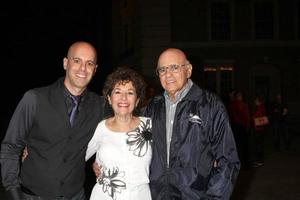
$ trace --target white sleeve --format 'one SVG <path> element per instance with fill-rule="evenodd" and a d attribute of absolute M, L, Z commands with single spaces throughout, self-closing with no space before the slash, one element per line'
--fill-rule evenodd
<path fill-rule="evenodd" d="M 99 147 L 98 148 L 99 142 L 98 142 L 100 138 L 100 122 L 97 127 L 91 140 L 89 141 L 86 153 L 85 160 L 86 161 L 90 159 L 96 152 Z"/>

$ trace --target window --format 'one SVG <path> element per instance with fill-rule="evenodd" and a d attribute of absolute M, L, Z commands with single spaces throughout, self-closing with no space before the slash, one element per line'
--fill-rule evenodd
<path fill-rule="evenodd" d="M 233 74 L 234 68 L 233 66 L 228 64 L 223 64 L 225 65 L 208 65 L 204 66 L 204 82 L 205 88 L 206 88 L 222 96 L 230 92 L 233 88 Z"/>
<path fill-rule="evenodd" d="M 206 88 L 214 92 L 217 92 L 217 69 L 216 67 L 206 66 L 204 68 L 204 84 Z"/>
<path fill-rule="evenodd" d="M 255 31 L 255 39 L 273 39 L 274 35 L 273 13 L 273 4 L 270 2 L 255 2 L 254 5 L 254 11 Z"/>
<path fill-rule="evenodd" d="M 135 14 L 133 1 L 129 0 L 122 0 L 118 3 L 120 3 L 119 15 L 120 31 L 120 45 L 119 49 L 121 58 L 125 58 L 128 56 L 133 54 L 134 48 L 134 30 L 135 25 L 134 16 Z"/>
<path fill-rule="evenodd" d="M 232 92 L 233 86 L 233 67 L 231 66 L 221 66 L 220 69 L 220 94 L 228 94 L 231 90 Z"/>
<path fill-rule="evenodd" d="M 171 36 L 171 42 L 197 42 L 207 40 L 207 19 L 205 15 L 206 11 L 203 4 L 203 1 L 195 0 L 170 0 L 168 4 L 170 5 L 170 13 L 165 14 L 161 17 L 168 18 L 168 14 L 170 14 Z M 166 22 L 163 19 L 162 22 L 157 22 L 157 25 L 164 26 Z M 157 13 L 157 20 L 159 17 L 163 13 Z M 164 0 L 160 2 L 165 2 Z M 157 8 L 159 5 L 157 3 Z M 164 4 L 166 3 L 161 3 Z"/>
<path fill-rule="evenodd" d="M 296 4 L 296 6 L 297 12 L 296 10 L 297 14 L 297 38 L 300 39 L 300 0 L 298 0 Z"/>
<path fill-rule="evenodd" d="M 210 15 L 211 21 L 211 39 L 214 40 L 227 40 L 231 39 L 230 18 L 231 20 L 230 11 L 230 6 L 228 2 L 226 1 L 216 1 L 211 3 L 211 17 Z"/>
<path fill-rule="evenodd" d="M 120 2 L 121 8 L 127 8 L 128 3 L 127 0 L 121 0 L 121 4 Z"/>

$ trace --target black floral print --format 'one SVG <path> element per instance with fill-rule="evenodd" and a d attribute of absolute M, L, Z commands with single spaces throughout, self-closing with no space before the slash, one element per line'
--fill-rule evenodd
<path fill-rule="evenodd" d="M 97 180 L 100 185 L 102 185 L 102 189 L 104 193 L 108 193 L 108 195 L 112 197 L 113 200 L 116 200 L 117 198 L 116 193 L 121 193 L 121 189 L 122 190 L 126 189 L 126 183 L 122 180 L 125 175 L 125 173 L 119 171 L 118 167 L 113 167 L 115 168 L 106 168 L 103 170 L 102 177 Z"/>
<path fill-rule="evenodd" d="M 128 136 L 127 143 L 129 146 L 129 150 L 132 151 L 135 156 L 142 157 L 146 154 L 148 150 L 151 145 L 152 141 L 151 124 L 151 120 L 149 119 L 148 118 L 145 122 L 141 120 L 141 123 L 139 127 L 138 127 L 134 130 L 127 133 Z"/>

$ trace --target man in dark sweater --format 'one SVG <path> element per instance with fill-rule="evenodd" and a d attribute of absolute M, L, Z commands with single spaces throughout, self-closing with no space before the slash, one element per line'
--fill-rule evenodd
<path fill-rule="evenodd" d="M 84 189 L 85 169 L 85 156 L 87 145 L 92 136 L 97 125 L 103 116 L 103 99 L 96 94 L 88 90 L 87 87 L 97 69 L 97 54 L 95 49 L 91 44 L 81 41 L 73 44 L 69 48 L 67 56 L 63 60 L 63 66 L 66 72 L 65 77 L 59 79 L 51 85 L 45 87 L 32 89 L 26 92 L 17 107 L 12 117 L 4 139 L 1 145 L 0 160 L 1 164 L 2 182 L 7 192 L 7 199 L 13 200 L 26 199 L 53 200 L 51 199 L 81 200 L 85 199 Z M 26 145 L 29 154 L 20 166 L 20 157 Z M 75 118 L 74 122 L 70 120 L 70 115 Z M 77 99 L 75 109 L 73 99 Z"/>

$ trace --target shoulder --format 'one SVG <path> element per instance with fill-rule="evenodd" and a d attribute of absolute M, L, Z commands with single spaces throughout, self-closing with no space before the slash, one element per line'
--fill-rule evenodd
<path fill-rule="evenodd" d="M 202 89 L 203 98 L 209 102 L 216 103 L 222 102 L 221 101 L 221 99 L 218 94 L 217 94 L 213 92 L 208 90 Z"/>
<path fill-rule="evenodd" d="M 97 129 L 105 127 L 105 126 L 107 119 L 104 119 L 100 121 L 97 126 Z"/>
<path fill-rule="evenodd" d="M 31 89 L 29 90 L 28 90 L 24 93 L 23 98 L 28 99 L 36 98 L 37 92 L 37 90 L 35 89 Z"/>
<path fill-rule="evenodd" d="M 34 88 L 30 90 L 29 91 L 29 92 L 34 93 L 34 94 L 39 96 L 48 95 L 52 95 L 56 92 L 61 90 L 63 86 L 63 78 L 59 78 L 59 79 L 51 84 L 44 86 Z"/>
<path fill-rule="evenodd" d="M 196 112 L 200 112 L 200 116 L 201 114 L 204 119 L 206 117 L 202 115 L 210 116 L 211 120 L 218 116 L 220 117 L 227 116 L 227 110 L 219 95 L 211 91 L 204 89 L 202 89 L 198 87 L 194 92 L 196 93 L 192 100 L 190 102 L 190 109 L 192 108 Z"/>
<path fill-rule="evenodd" d="M 107 120 L 108 119 L 104 119 L 100 121 L 99 124 L 100 125 L 105 125 L 105 124 Z"/>
<path fill-rule="evenodd" d="M 162 102 L 162 100 L 163 102 L 165 98 L 164 98 L 163 94 L 160 94 L 152 98 L 150 102 L 149 103 L 149 104 L 153 103 L 151 104 L 158 104 Z"/>
<path fill-rule="evenodd" d="M 104 107 L 104 101 L 105 103 L 104 97 L 99 95 L 96 93 L 92 91 L 88 90 L 87 93 L 87 97 L 89 98 L 87 98 L 90 103 L 97 106 Z"/>
<path fill-rule="evenodd" d="M 162 92 L 161 94 L 157 95 L 151 99 L 151 100 L 146 107 L 147 108 L 154 108 L 158 106 L 159 107 L 161 107 L 165 102 L 165 98 Z"/>
<path fill-rule="evenodd" d="M 27 100 L 34 100 L 41 96 L 47 96 L 48 92 L 49 92 L 49 88 L 51 87 L 49 84 L 48 86 L 38 87 L 27 90 L 24 94 L 23 98 Z"/>
<path fill-rule="evenodd" d="M 159 94 L 161 95 L 158 95 L 152 98 L 148 104 L 144 107 L 141 110 L 142 115 L 143 115 L 148 112 L 152 110 L 155 110 L 161 108 L 162 105 L 164 105 L 165 99 L 163 95 L 164 94 Z"/>
<path fill-rule="evenodd" d="M 103 96 L 101 96 L 95 92 L 90 90 L 88 90 L 87 93 L 88 94 L 90 98 L 98 100 L 103 100 L 104 99 Z"/>
<path fill-rule="evenodd" d="M 142 122 L 146 123 L 150 122 L 151 124 L 152 119 L 150 117 L 146 117 L 140 116 L 139 118 Z"/>
<path fill-rule="evenodd" d="M 215 93 L 206 89 L 201 88 L 197 85 L 195 83 L 187 95 L 187 99 L 196 102 L 202 106 L 216 107 L 217 106 L 223 105 L 223 103 L 221 99 L 218 94 Z"/>

